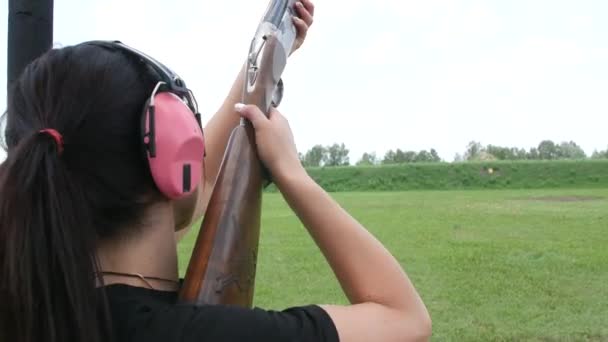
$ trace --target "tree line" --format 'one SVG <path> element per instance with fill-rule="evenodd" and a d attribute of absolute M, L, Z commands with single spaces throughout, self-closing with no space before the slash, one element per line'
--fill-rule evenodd
<path fill-rule="evenodd" d="M 537 147 L 532 147 L 527 150 L 522 148 L 510 147 L 491 145 L 484 146 L 480 143 L 475 141 L 470 142 L 463 154 L 457 154 L 453 160 L 457 162 L 466 161 L 495 160 L 573 160 L 596 159 L 603 159 L 608 158 L 608 150 L 596 151 L 589 157 L 582 148 L 573 141 L 565 141 L 558 144 L 550 140 L 542 140 Z"/>
<path fill-rule="evenodd" d="M 307 167 L 318 167 L 347 166 L 351 165 L 349 155 L 350 152 L 343 143 L 338 145 L 337 143 L 329 146 L 316 145 L 303 154 L 299 154 L 302 164 Z M 375 152 L 367 152 L 354 164 L 359 166 L 364 165 L 395 164 L 422 162 L 440 162 L 442 161 L 435 149 L 417 151 L 404 151 L 400 149 L 388 151 L 383 158 L 379 158 Z"/>
<path fill-rule="evenodd" d="M 463 153 L 455 155 L 454 162 L 501 160 L 559 160 L 608 159 L 608 149 L 594 152 L 591 156 L 587 156 L 583 149 L 573 141 L 557 143 L 550 140 L 542 140 L 538 146 L 527 149 L 492 145 L 483 146 L 480 142 L 474 141 L 470 142 Z M 383 157 L 378 157 L 375 152 L 365 152 L 354 165 L 383 165 L 413 163 L 423 163 L 443 162 L 435 148 L 428 150 L 414 151 L 397 149 L 387 151 Z M 298 153 L 302 164 L 307 167 L 320 167 L 347 166 L 351 165 L 349 150 L 344 143 L 336 144 L 326 146 L 316 145 L 304 153 Z"/>

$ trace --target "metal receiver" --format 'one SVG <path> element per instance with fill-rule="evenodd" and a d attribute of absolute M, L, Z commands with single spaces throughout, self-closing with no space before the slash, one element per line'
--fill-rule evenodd
<path fill-rule="evenodd" d="M 278 107 L 283 97 L 283 83 L 281 79 L 281 75 L 285 68 L 288 57 L 293 47 L 297 33 L 293 21 L 295 0 L 273 0 L 269 5 L 251 43 L 247 62 L 246 79 L 243 96 L 245 100 L 252 94 L 260 91 L 264 91 L 264 101 L 260 109 L 267 113 L 271 105 Z"/>

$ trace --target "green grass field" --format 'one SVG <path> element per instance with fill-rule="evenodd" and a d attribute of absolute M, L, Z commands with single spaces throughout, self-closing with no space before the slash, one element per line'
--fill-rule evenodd
<path fill-rule="evenodd" d="M 515 190 L 390 192 L 338 193 L 332 195 L 383 242 L 402 264 L 420 292 L 432 315 L 434 341 L 608 341 L 608 208 L 608 189 L 591 190 Z M 274 309 L 312 303 L 347 303 L 339 286 L 318 250 L 279 194 L 265 194 L 255 300 L 255 306 Z M 180 245 L 180 267 L 184 272 L 196 234 L 194 229 Z"/>

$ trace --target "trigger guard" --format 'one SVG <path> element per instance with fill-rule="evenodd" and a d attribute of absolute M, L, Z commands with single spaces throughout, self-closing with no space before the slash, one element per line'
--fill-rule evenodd
<path fill-rule="evenodd" d="M 277 107 L 279 106 L 282 100 L 284 91 L 284 85 L 282 79 L 279 79 L 279 81 L 273 92 L 272 96 L 272 100 L 271 102 L 272 106 L 276 108 Z"/>

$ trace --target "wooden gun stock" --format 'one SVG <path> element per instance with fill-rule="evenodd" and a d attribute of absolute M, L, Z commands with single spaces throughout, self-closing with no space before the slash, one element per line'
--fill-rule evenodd
<path fill-rule="evenodd" d="M 180 299 L 185 302 L 200 304 L 222 304 L 251 305 L 253 296 L 259 235 L 262 188 L 261 166 L 257 158 L 251 130 L 242 125 L 235 128 L 230 137 L 224 159 L 197 239 L 180 294 Z"/>
<path fill-rule="evenodd" d="M 254 287 L 260 227 L 262 193 L 264 182 L 264 170 L 257 156 L 254 130 L 249 121 L 243 121 L 231 134 L 215 185 L 200 230 L 180 293 L 180 301 L 188 303 L 201 304 L 227 304 L 251 307 L 253 302 Z M 268 36 L 259 57 L 262 63 L 256 67 L 255 82 L 246 84 L 242 103 L 254 104 L 267 113 L 271 105 L 272 97 L 286 63 L 287 58 L 283 49 L 277 48 L 277 37 Z M 246 79 L 252 79 L 250 74 Z"/>

